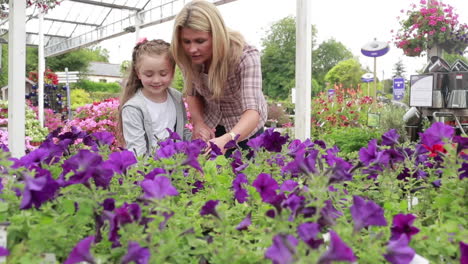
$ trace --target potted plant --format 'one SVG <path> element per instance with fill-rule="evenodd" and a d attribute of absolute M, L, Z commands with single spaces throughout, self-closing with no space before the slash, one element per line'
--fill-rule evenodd
<path fill-rule="evenodd" d="M 410 10 L 400 10 L 406 15 L 403 17 L 398 17 L 401 28 L 395 32 L 394 38 L 394 43 L 397 47 L 402 49 L 407 56 L 420 56 L 424 51 L 434 48 L 445 51 L 448 53 L 457 53 L 462 54 L 468 45 L 468 24 L 459 22 L 458 16 L 454 11 L 453 7 L 438 1 L 432 0 L 421 0 L 419 5 L 412 4 Z"/>

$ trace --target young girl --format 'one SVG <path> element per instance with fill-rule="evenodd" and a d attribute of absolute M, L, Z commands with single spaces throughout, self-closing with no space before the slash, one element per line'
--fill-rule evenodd
<path fill-rule="evenodd" d="M 129 77 L 120 99 L 119 120 L 119 126 L 125 142 L 121 139 L 122 143 L 126 143 L 126 148 L 135 152 L 136 156 L 146 154 L 151 155 L 159 140 L 166 139 L 169 135 L 167 128 L 178 133 L 182 139 L 187 140 L 191 138 L 190 131 L 185 126 L 187 119 L 185 108 L 181 93 L 170 87 L 172 81 L 174 76 L 175 67 L 175 63 L 170 51 L 170 44 L 162 40 L 154 40 L 148 41 L 145 39 L 136 44 L 133 50 Z"/>

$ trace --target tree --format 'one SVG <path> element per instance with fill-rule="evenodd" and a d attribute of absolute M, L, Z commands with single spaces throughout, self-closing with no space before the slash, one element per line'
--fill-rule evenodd
<path fill-rule="evenodd" d="M 405 74 L 406 70 L 404 65 L 401 59 L 401 57 L 394 66 L 393 71 L 393 77 L 402 77 L 406 79 L 405 76 Z"/>
<path fill-rule="evenodd" d="M 291 88 L 295 86 L 295 60 L 296 30 L 295 19 L 292 17 L 286 17 L 273 24 L 268 32 L 266 37 L 262 39 L 263 52 L 261 57 L 263 81 L 263 89 L 265 94 L 270 97 L 277 99 L 286 99 L 290 94 Z M 316 33 L 315 26 L 312 26 L 312 40 L 313 46 Z"/>
<path fill-rule="evenodd" d="M 313 55 L 312 72 L 313 78 L 317 80 L 320 85 L 324 86 L 324 79 L 327 72 L 340 62 L 349 59 L 353 58 L 352 52 L 345 47 L 342 43 L 337 41 L 334 39 L 330 39 L 326 41 L 321 43 L 316 50 L 313 51 Z"/>
<path fill-rule="evenodd" d="M 35 47 L 28 47 L 30 46 L 26 47 L 26 77 L 30 71 L 37 71 L 38 65 L 38 49 Z M 2 62 L 2 66 L 0 70 L 0 87 L 2 87 L 8 85 L 8 45 L 2 45 L 4 44 L 1 45 L 2 51 L 2 59 L 1 57 Z"/>
<path fill-rule="evenodd" d="M 325 81 L 330 83 L 331 85 L 336 84 L 343 84 L 343 87 L 348 88 L 354 87 L 355 89 L 361 82 L 361 77 L 364 72 L 359 62 L 355 59 L 348 59 L 340 62 L 335 66 L 327 73 L 325 77 Z"/>
<path fill-rule="evenodd" d="M 46 66 L 54 71 L 63 71 L 67 67 L 69 71 L 75 71 L 86 72 L 90 62 L 108 62 L 109 56 L 109 51 L 100 47 L 96 47 L 94 48 L 88 48 L 80 49 L 63 54 L 58 56 L 52 57 L 46 59 Z"/>

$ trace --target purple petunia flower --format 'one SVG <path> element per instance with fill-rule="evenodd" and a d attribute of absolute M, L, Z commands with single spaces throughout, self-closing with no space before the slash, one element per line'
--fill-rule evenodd
<path fill-rule="evenodd" d="M 200 164 L 197 159 L 198 154 L 194 154 L 188 153 L 187 155 L 187 159 L 184 161 L 183 161 L 181 165 L 188 165 L 196 169 L 202 173 L 203 175 L 203 170 L 200 165 Z"/>
<path fill-rule="evenodd" d="M 162 215 L 164 218 L 164 220 L 159 223 L 159 230 L 164 230 L 166 227 L 166 225 L 169 219 L 173 216 L 174 216 L 175 212 L 171 211 L 172 212 L 163 212 Z"/>
<path fill-rule="evenodd" d="M 288 264 L 294 262 L 294 255 L 296 252 L 296 248 L 298 241 L 294 236 L 290 235 L 283 234 L 279 234 L 273 237 L 273 244 L 269 247 L 265 253 L 265 258 L 270 259 L 275 264 Z"/>
<path fill-rule="evenodd" d="M 391 146 L 393 146 L 399 143 L 398 138 L 399 140 L 400 135 L 397 133 L 396 129 L 391 129 L 382 135 L 382 145 Z"/>
<path fill-rule="evenodd" d="M 297 232 L 299 236 L 307 245 L 313 249 L 317 248 L 323 243 L 323 239 L 321 239 L 317 238 L 317 236 L 320 232 L 320 226 L 316 223 L 310 222 L 308 223 L 304 223 L 298 226 L 297 231 Z"/>
<path fill-rule="evenodd" d="M 114 134 L 110 132 L 104 131 L 100 131 L 102 132 L 95 132 L 91 134 L 96 140 L 100 146 L 106 145 L 110 146 L 114 142 L 115 138 Z"/>
<path fill-rule="evenodd" d="M 302 208 L 304 208 L 304 205 L 305 197 L 301 196 L 297 196 L 297 195 L 293 193 L 294 194 L 290 194 L 288 198 L 282 202 L 282 206 L 285 208 L 288 208 L 291 212 L 291 214 L 288 220 L 291 221 L 293 221 L 295 217 Z"/>
<path fill-rule="evenodd" d="M 286 135 L 287 136 L 282 136 L 280 132 L 274 131 L 274 128 L 269 128 L 262 134 L 264 135 L 263 142 L 263 147 L 267 150 L 271 152 L 281 152 L 282 147 L 287 141 L 289 137 Z"/>
<path fill-rule="evenodd" d="M 285 192 L 293 192 L 294 190 L 298 185 L 298 183 L 296 181 L 292 180 L 285 180 L 281 186 L 280 189 L 280 191 Z"/>
<path fill-rule="evenodd" d="M 384 210 L 379 206 L 372 201 L 371 200 L 365 201 L 362 197 L 358 196 L 353 196 L 353 204 L 350 208 L 350 211 L 353 218 L 354 224 L 354 230 L 358 231 L 365 227 L 373 225 L 378 226 L 386 226 L 387 222 L 384 216 Z"/>
<path fill-rule="evenodd" d="M 248 228 L 251 224 L 251 212 L 249 212 L 245 218 L 237 225 L 236 229 L 240 231 L 245 230 L 249 229 Z"/>
<path fill-rule="evenodd" d="M 154 169 L 148 173 L 149 174 L 144 175 L 145 179 L 147 179 L 154 180 L 155 176 L 162 174 L 166 174 L 167 173 L 165 169 L 160 168 L 156 168 Z M 142 173 L 143 175 L 143 172 Z"/>
<path fill-rule="evenodd" d="M 335 223 L 335 219 L 343 215 L 341 211 L 336 210 L 331 200 L 325 200 L 325 205 L 320 211 L 321 216 L 318 221 L 321 227 L 328 226 L 333 226 Z"/>
<path fill-rule="evenodd" d="M 0 246 L 0 257 L 10 256 L 9 255 L 10 253 L 8 249 Z"/>
<path fill-rule="evenodd" d="M 48 149 L 40 148 L 37 149 L 32 151 L 18 160 L 17 159 L 12 167 L 13 168 L 18 168 L 22 166 L 29 169 L 33 167 L 40 167 L 40 164 L 46 160 L 49 155 L 50 154 Z"/>
<path fill-rule="evenodd" d="M 108 168 L 112 169 L 115 173 L 122 174 L 126 174 L 127 169 L 132 165 L 137 163 L 137 160 L 133 152 L 126 150 L 119 152 L 114 152 L 109 155 L 109 159 L 105 162 Z"/>
<path fill-rule="evenodd" d="M 387 254 L 384 254 L 385 259 L 389 262 L 393 264 L 409 264 L 414 257 L 415 256 L 415 252 L 412 248 L 408 246 L 409 241 L 407 236 L 400 236 L 400 238 L 396 240 L 390 240 L 387 247 Z"/>
<path fill-rule="evenodd" d="M 419 232 L 419 229 L 413 226 L 413 223 L 416 218 L 416 216 L 412 214 L 399 214 L 394 216 L 393 220 L 393 224 L 391 228 L 391 235 L 390 240 L 398 240 L 401 235 L 405 235 L 408 237 L 408 241 L 411 241 L 411 237 Z"/>
<path fill-rule="evenodd" d="M 168 130 L 169 136 L 168 138 L 175 141 L 179 141 L 182 140 L 180 136 L 177 132 L 175 132 L 168 128 L 166 128 L 167 132 Z"/>
<path fill-rule="evenodd" d="M 263 133 L 258 136 L 254 138 L 248 140 L 247 145 L 251 148 L 256 152 L 258 152 L 263 145 L 264 138 L 264 134 Z"/>
<path fill-rule="evenodd" d="M 177 196 L 179 193 L 176 188 L 172 185 L 171 180 L 164 176 L 157 176 L 153 179 L 155 180 L 146 179 L 141 182 L 140 185 L 145 193 L 143 197 L 149 199 L 155 199 L 159 200 L 162 199 L 167 196 Z"/>
<path fill-rule="evenodd" d="M 200 215 L 203 216 L 208 215 L 212 215 L 218 218 L 220 218 L 216 210 L 216 208 L 219 203 L 219 201 L 217 200 L 210 200 L 205 203 L 205 205 L 201 208 L 200 213 Z"/>
<path fill-rule="evenodd" d="M 112 198 L 108 198 L 104 200 L 103 205 L 104 210 L 111 211 L 113 211 L 115 208 L 115 200 Z"/>
<path fill-rule="evenodd" d="M 267 202 L 268 203 L 276 199 L 276 192 L 279 188 L 278 183 L 268 174 L 264 173 L 260 173 L 254 181 L 252 185 L 253 185 L 260 194 L 263 202 Z"/>
<path fill-rule="evenodd" d="M 437 188 L 441 187 L 442 184 L 440 179 L 439 179 L 437 180 L 436 180 L 432 182 L 431 181 L 432 186 L 435 186 L 433 187 Z"/>
<path fill-rule="evenodd" d="M 95 263 L 94 259 L 90 252 L 90 247 L 91 245 L 94 241 L 94 236 L 90 236 L 78 242 L 68 257 L 64 264 L 73 264 L 78 263 L 83 261 L 91 263 Z"/>
<path fill-rule="evenodd" d="M 129 242 L 127 253 L 121 260 L 121 264 L 127 264 L 131 262 L 133 262 L 136 264 L 147 264 L 149 260 L 150 256 L 150 252 L 148 248 L 139 247 L 141 246 L 136 242 Z"/>
<path fill-rule="evenodd" d="M 232 187 L 234 191 L 234 196 L 236 200 L 240 203 L 243 203 L 247 201 L 249 196 L 249 195 L 246 189 L 243 188 L 242 184 L 249 184 L 246 175 L 241 173 L 237 175 L 232 184 Z"/>
<path fill-rule="evenodd" d="M 357 260 L 351 248 L 345 243 L 341 239 L 333 230 L 330 230 L 330 244 L 328 250 L 319 258 L 318 264 L 328 264 L 334 261 L 344 261 L 353 262 Z"/>
<path fill-rule="evenodd" d="M 458 170 L 460 174 L 459 175 L 459 179 L 462 180 L 465 178 L 468 178 L 468 163 L 464 162 L 459 170 Z"/>
<path fill-rule="evenodd" d="M 37 173 L 36 178 L 25 177 L 25 185 L 24 190 L 22 196 L 23 198 L 21 202 L 20 209 L 29 209 L 34 205 L 37 209 L 45 202 L 54 198 L 59 188 L 59 184 L 52 178 L 49 171 L 40 168 L 36 168 Z"/>
<path fill-rule="evenodd" d="M 466 149 L 468 149 L 468 137 L 456 136 L 454 136 L 453 141 L 455 143 L 457 143 L 457 154 Z"/>
<path fill-rule="evenodd" d="M 429 128 L 422 133 L 420 133 L 421 143 L 429 147 L 431 147 L 437 144 L 444 144 L 444 139 L 451 139 L 454 133 L 454 128 L 441 122 L 436 122 Z"/>
<path fill-rule="evenodd" d="M 460 252 L 460 264 L 464 264 L 468 263 L 468 244 L 461 241 L 459 242 Z"/>

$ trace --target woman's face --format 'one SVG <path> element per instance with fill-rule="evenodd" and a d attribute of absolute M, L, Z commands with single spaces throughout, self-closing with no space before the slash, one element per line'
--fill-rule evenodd
<path fill-rule="evenodd" d="M 180 34 L 181 43 L 184 49 L 185 53 L 191 60 L 193 64 L 205 64 L 205 67 L 209 67 L 212 57 L 212 38 L 211 33 L 195 30 L 189 28 L 183 27 Z"/>

